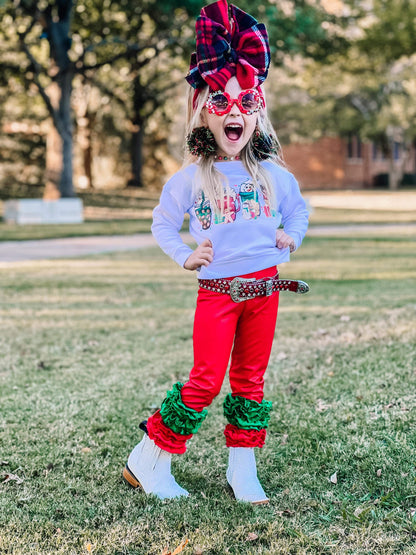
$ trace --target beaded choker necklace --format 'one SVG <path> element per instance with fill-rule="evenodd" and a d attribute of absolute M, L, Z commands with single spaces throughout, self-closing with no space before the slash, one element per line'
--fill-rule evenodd
<path fill-rule="evenodd" d="M 239 160 L 241 159 L 240 156 L 225 156 L 215 155 L 215 160 L 222 161 L 230 161 Z"/>

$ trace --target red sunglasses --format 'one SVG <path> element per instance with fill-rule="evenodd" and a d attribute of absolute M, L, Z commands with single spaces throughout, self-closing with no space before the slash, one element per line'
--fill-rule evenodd
<path fill-rule="evenodd" d="M 261 95 L 257 90 L 249 89 L 240 93 L 237 99 L 232 99 L 228 93 L 224 91 L 215 91 L 210 93 L 205 106 L 211 114 L 215 114 L 221 116 L 230 112 L 235 102 L 237 104 L 241 112 L 245 114 L 250 115 L 260 110 L 264 105 L 264 101 Z"/>

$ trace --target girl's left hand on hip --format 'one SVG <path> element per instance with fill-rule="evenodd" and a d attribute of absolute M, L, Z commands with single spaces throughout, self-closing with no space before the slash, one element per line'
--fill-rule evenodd
<path fill-rule="evenodd" d="M 294 239 L 289 235 L 285 233 L 283 229 L 277 229 L 276 232 L 276 247 L 280 249 L 289 248 L 291 253 L 295 251 L 296 249 L 296 245 Z"/>

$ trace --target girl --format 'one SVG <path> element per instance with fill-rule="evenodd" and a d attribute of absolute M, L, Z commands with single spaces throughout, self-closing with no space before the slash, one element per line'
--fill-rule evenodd
<path fill-rule="evenodd" d="M 186 270 L 198 271 L 199 287 L 193 332 L 194 364 L 187 382 L 174 384 L 157 412 L 141 425 L 146 434 L 129 456 L 123 475 L 127 482 L 163 499 L 189 495 L 187 491 L 177 484 L 171 473 L 171 454 L 185 453 L 186 442 L 198 429 L 207 415 L 206 409 L 220 391 L 231 355 L 229 374 L 231 392 L 224 400 L 224 414 L 228 422 L 224 431 L 229 454 L 229 463 L 226 476 L 237 500 L 260 504 L 267 503 L 268 499 L 257 477 L 254 447 L 263 447 L 272 403 L 263 399 L 263 378 L 269 359 L 275 328 L 280 289 L 306 292 L 307 286 L 302 282 L 279 280 L 276 265 L 289 259 L 289 254 L 299 247 L 307 229 L 308 213 L 294 177 L 282 167 L 277 138 L 268 120 L 262 84 L 267 75 L 270 56 L 265 26 L 234 6 L 229 10 L 226 0 L 220 0 L 203 9 L 197 21 L 197 51 L 193 55 L 187 80 L 191 85 L 188 106 L 188 154 L 183 168 L 166 183 L 154 215 L 152 231 L 162 249 Z M 198 245 L 195 250 L 184 244 L 179 234 L 185 213 L 190 214 L 190 230 Z"/>

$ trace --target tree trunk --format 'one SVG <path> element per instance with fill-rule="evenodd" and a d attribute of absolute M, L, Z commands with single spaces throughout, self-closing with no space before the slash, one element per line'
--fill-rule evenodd
<path fill-rule="evenodd" d="M 73 176 L 73 130 L 71 114 L 71 104 L 72 82 L 73 75 L 71 70 L 68 68 L 58 80 L 60 91 L 60 97 L 58 115 L 60 126 L 59 130 L 62 140 L 62 170 L 59 187 L 62 198 L 74 197 Z"/>
<path fill-rule="evenodd" d="M 96 117 L 96 111 L 90 109 L 91 87 L 80 83 L 73 93 L 75 94 L 73 103 L 77 126 L 76 141 L 76 147 L 79 149 L 82 162 L 82 170 L 79 176 L 79 184 L 86 189 L 94 189 L 93 174 L 93 170 L 92 166 L 93 160 L 93 154 L 92 137 L 94 125 Z"/>
<path fill-rule="evenodd" d="M 131 177 L 126 185 L 129 187 L 143 187 L 142 175 L 143 161 L 144 128 L 145 128 L 143 120 L 138 121 L 137 118 L 135 123 L 134 121 L 131 142 L 131 171 L 132 169 Z"/>
<path fill-rule="evenodd" d="M 45 187 L 43 195 L 44 200 L 48 200 L 50 201 L 59 199 L 60 197 L 59 183 L 62 172 L 62 140 L 56 128 L 51 121 L 47 135 L 46 142 L 46 162 L 45 183 Z"/>
<path fill-rule="evenodd" d="M 393 153 L 390 152 L 389 157 L 389 189 L 392 190 L 397 190 L 399 186 L 400 181 L 399 172 L 397 169 L 394 158 Z"/>
<path fill-rule="evenodd" d="M 53 127 L 48 134 L 47 141 L 46 164 L 46 182 L 44 198 L 50 200 L 62 197 L 74 197 L 73 178 L 73 135 L 70 103 L 72 88 L 72 72 L 68 71 L 59 79 L 48 87 L 48 95 L 54 110 Z"/>
<path fill-rule="evenodd" d="M 88 189 L 94 189 L 93 175 L 92 168 L 93 153 L 92 148 L 92 142 L 91 138 L 94 118 L 91 114 L 88 113 L 86 114 L 87 126 L 84 131 L 85 133 L 85 142 L 82 147 L 83 155 L 83 163 L 84 173 Z"/>
<path fill-rule="evenodd" d="M 44 200 L 55 200 L 59 199 L 61 195 L 60 190 L 60 180 L 62 173 L 63 160 L 62 153 L 62 139 L 54 120 L 52 118 L 47 135 L 46 144 L 46 161 L 45 184 L 45 188 L 43 196 Z M 52 82 L 47 89 L 47 93 L 53 108 L 53 113 L 57 114 L 57 108 L 59 104 L 60 94 L 59 86 L 56 82 Z"/>

